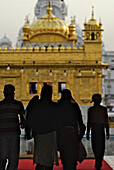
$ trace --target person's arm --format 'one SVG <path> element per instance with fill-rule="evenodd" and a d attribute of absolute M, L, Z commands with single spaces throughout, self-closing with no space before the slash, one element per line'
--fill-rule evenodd
<path fill-rule="evenodd" d="M 78 118 L 79 127 L 80 131 L 79 140 L 81 140 L 82 139 L 86 129 L 86 127 L 83 122 L 81 110 L 78 104 L 76 102 L 77 107 L 76 105 L 77 108 Z"/>
<path fill-rule="evenodd" d="M 107 111 L 107 107 L 106 109 L 106 113 L 105 111 L 106 119 L 106 134 L 108 140 L 109 138 L 109 120 Z"/>
<path fill-rule="evenodd" d="M 31 101 L 30 101 L 26 109 L 26 114 L 25 127 L 25 139 L 29 140 L 33 138 L 31 134 L 31 129 L 32 131 L 31 126 L 31 118 L 32 112 L 31 114 L 32 110 L 32 105 L 31 107 L 32 103 Z"/>
<path fill-rule="evenodd" d="M 24 116 L 25 112 L 24 107 L 21 101 L 20 104 L 20 109 L 19 113 L 20 117 L 20 122 L 22 129 L 25 125 L 25 120 Z"/>
<path fill-rule="evenodd" d="M 89 139 L 90 127 L 90 109 L 88 109 L 88 115 L 87 126 L 87 130 L 86 137 L 88 141 Z"/>

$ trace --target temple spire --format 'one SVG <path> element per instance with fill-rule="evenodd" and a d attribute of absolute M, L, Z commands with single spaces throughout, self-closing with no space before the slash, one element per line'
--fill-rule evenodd
<path fill-rule="evenodd" d="M 52 9 L 51 6 L 51 0 L 49 0 L 47 10 L 48 14 L 51 14 Z"/>
<path fill-rule="evenodd" d="M 75 23 L 74 22 L 72 15 L 71 18 L 71 24 Z"/>
<path fill-rule="evenodd" d="M 25 20 L 25 24 L 29 24 L 29 17 L 30 16 L 26 15 Z"/>
<path fill-rule="evenodd" d="M 92 19 L 94 19 L 94 6 L 92 6 Z"/>
<path fill-rule="evenodd" d="M 74 14 L 74 24 L 76 21 L 76 16 Z"/>
<path fill-rule="evenodd" d="M 49 4 L 48 7 L 51 8 L 51 1 L 49 0 Z"/>

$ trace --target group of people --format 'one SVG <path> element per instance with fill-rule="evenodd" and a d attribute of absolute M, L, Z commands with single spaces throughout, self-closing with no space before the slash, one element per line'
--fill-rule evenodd
<path fill-rule="evenodd" d="M 60 153 L 61 161 L 63 165 L 63 170 L 76 170 L 77 165 L 79 160 L 80 148 L 80 143 L 83 136 L 85 134 L 86 128 L 83 122 L 81 111 L 78 105 L 72 96 L 70 90 L 66 89 L 62 91 L 61 98 L 58 102 L 52 102 L 52 87 L 46 84 L 42 87 L 40 99 L 37 95 L 32 98 L 29 103 L 25 112 L 22 102 L 18 101 L 14 99 L 14 94 L 15 88 L 12 84 L 7 84 L 4 88 L 4 94 L 5 98 L 0 102 L 0 170 L 5 170 L 7 160 L 8 161 L 7 170 L 17 170 L 18 166 L 19 154 L 19 146 L 20 124 L 25 128 L 27 140 L 34 138 L 34 152 L 33 163 L 37 164 L 35 170 L 53 170 L 53 165 L 58 163 L 58 158 L 57 151 L 61 152 Z M 109 127 L 108 116 L 106 107 L 100 105 L 101 101 L 101 94 L 95 94 L 92 98 L 92 102 L 94 102 L 94 106 L 93 106 L 88 109 L 88 113 L 87 132 L 86 137 L 88 141 L 89 139 L 90 128 L 91 129 L 92 147 L 95 157 L 95 169 L 100 170 L 102 166 L 102 162 L 104 154 L 105 146 L 105 134 L 104 130 L 106 126 L 106 130 L 107 140 L 109 137 Z M 19 125 L 18 115 L 20 115 L 21 121 Z"/>

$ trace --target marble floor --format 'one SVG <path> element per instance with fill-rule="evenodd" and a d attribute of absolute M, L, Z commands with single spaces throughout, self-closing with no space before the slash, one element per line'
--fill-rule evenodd
<path fill-rule="evenodd" d="M 114 136 L 113 135 L 109 138 L 111 139 L 106 140 L 105 145 L 105 155 L 110 156 L 114 156 Z M 83 139 L 83 141 L 84 145 L 87 151 L 88 155 L 92 155 L 93 153 L 91 146 L 91 140 L 87 141 L 89 140 L 86 140 L 85 136 Z"/>
<path fill-rule="evenodd" d="M 113 170 L 114 170 L 114 156 L 104 156 L 104 160 L 110 165 Z"/>
<path fill-rule="evenodd" d="M 111 136 L 109 140 L 106 140 L 106 144 L 105 146 L 106 150 L 105 148 L 105 153 L 104 160 L 106 160 L 106 161 L 112 168 L 114 170 L 114 136 Z M 26 152 L 28 149 L 29 146 L 32 150 L 34 148 L 33 143 L 34 143 L 33 140 L 29 141 L 25 140 L 23 134 L 20 138 L 20 155 L 27 156 L 27 152 Z M 84 145 L 86 149 L 88 155 L 93 155 L 93 154 L 91 146 L 91 140 L 89 141 L 88 142 L 84 136 L 83 141 Z"/>
<path fill-rule="evenodd" d="M 24 139 L 24 135 L 23 134 L 20 138 L 20 155 L 26 155 L 26 150 L 27 152 L 29 146 L 30 147 L 33 149 L 33 141 L 28 141 Z M 111 136 L 109 140 L 106 140 L 105 147 L 105 156 L 114 156 L 114 136 Z M 88 154 L 88 155 L 92 155 L 93 154 L 91 146 L 91 140 L 87 141 L 89 140 L 86 140 L 86 139 L 84 136 L 83 141 L 84 145 Z"/>

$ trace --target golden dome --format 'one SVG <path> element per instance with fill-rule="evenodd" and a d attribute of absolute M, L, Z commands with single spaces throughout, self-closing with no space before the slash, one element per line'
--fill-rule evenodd
<path fill-rule="evenodd" d="M 20 52 L 20 48 L 18 44 L 17 45 L 15 49 L 16 52 Z"/>
<path fill-rule="evenodd" d="M 69 27 L 69 34 L 72 36 L 74 36 L 76 32 L 76 27 L 73 22 L 74 22 L 73 17 L 71 17 L 71 24 L 67 27 Z"/>
<path fill-rule="evenodd" d="M 23 31 L 25 32 L 29 32 L 29 24 L 28 26 L 25 22 L 25 25 L 23 27 Z"/>
<path fill-rule="evenodd" d="M 33 52 L 33 46 L 32 48 L 31 43 L 28 48 L 28 52 Z"/>
<path fill-rule="evenodd" d="M 36 21 L 31 24 L 30 29 L 31 32 L 39 32 L 39 33 L 47 31 L 50 32 L 55 32 L 59 33 L 68 34 L 68 27 L 67 23 L 59 18 L 56 17 L 51 13 L 52 9 L 50 6 L 50 2 L 49 5 L 49 7 L 47 9 L 47 13 L 44 17 L 40 18 Z"/>
<path fill-rule="evenodd" d="M 98 25 L 98 23 L 96 19 L 90 19 L 88 23 L 88 25 Z"/>
<path fill-rule="evenodd" d="M 26 46 L 24 44 L 23 47 L 21 49 L 22 52 L 26 52 Z"/>
<path fill-rule="evenodd" d="M 6 45 L 5 44 L 2 50 L 4 51 L 8 51 L 6 50 L 8 49 Z"/>
<path fill-rule="evenodd" d="M 9 48 L 9 51 L 12 52 L 14 51 L 13 46 L 12 48 L 12 44 Z"/>
<path fill-rule="evenodd" d="M 92 18 L 88 21 L 88 25 L 99 25 L 98 22 L 94 17 L 94 7 L 92 7 Z"/>

